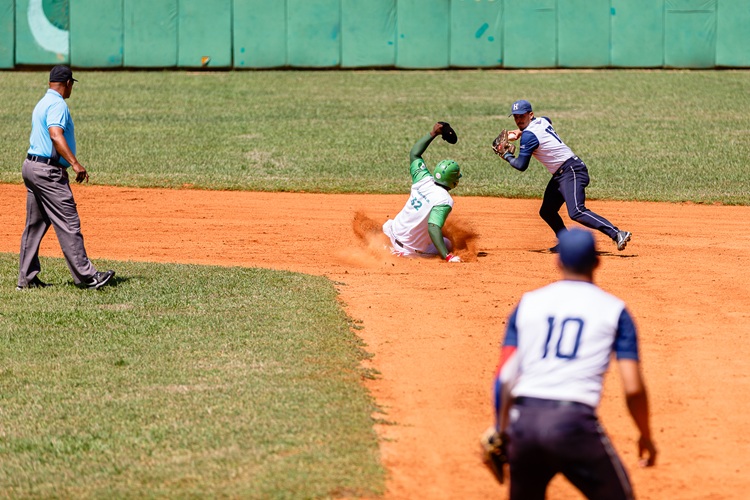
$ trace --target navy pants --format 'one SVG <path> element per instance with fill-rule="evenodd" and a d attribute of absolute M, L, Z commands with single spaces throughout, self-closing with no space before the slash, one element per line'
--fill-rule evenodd
<path fill-rule="evenodd" d="M 548 484 L 557 473 L 561 473 L 589 499 L 616 500 L 633 499 L 633 493 L 627 474 L 614 449 L 599 423 L 594 409 L 583 404 L 532 398 L 520 398 L 511 409 L 511 424 L 509 430 L 510 500 L 544 500 Z"/>
<path fill-rule="evenodd" d="M 618 231 L 617 227 L 603 217 L 585 208 L 585 188 L 589 183 L 589 177 L 586 165 L 577 157 L 573 157 L 564 163 L 552 177 L 546 188 L 539 214 L 552 229 L 556 235 L 565 230 L 565 224 L 558 213 L 563 204 L 566 204 L 570 218 L 575 221 L 589 228 L 600 231 L 607 235 L 614 240 Z"/>

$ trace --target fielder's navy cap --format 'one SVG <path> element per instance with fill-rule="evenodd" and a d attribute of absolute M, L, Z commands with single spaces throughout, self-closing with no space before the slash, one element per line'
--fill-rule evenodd
<path fill-rule="evenodd" d="M 559 258 L 564 267 L 577 271 L 584 271 L 592 269 L 598 260 L 594 236 L 590 231 L 579 229 L 571 229 L 560 234 L 558 238 L 558 246 Z"/>
<path fill-rule="evenodd" d="M 74 79 L 73 76 L 72 70 L 68 67 L 64 65 L 55 65 L 50 72 L 49 82 L 66 82 L 70 80 L 77 82 L 78 80 Z"/>
<path fill-rule="evenodd" d="M 524 114 L 532 111 L 532 107 L 530 102 L 526 100 L 518 100 L 513 103 L 511 107 L 511 114 L 508 116 Z"/>

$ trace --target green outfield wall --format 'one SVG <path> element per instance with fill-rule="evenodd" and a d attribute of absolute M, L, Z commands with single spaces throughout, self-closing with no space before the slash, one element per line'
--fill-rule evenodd
<path fill-rule="evenodd" d="M 0 68 L 12 68 L 14 65 L 15 26 L 14 21 L 14 4 L 13 0 L 0 0 Z"/>
<path fill-rule="evenodd" d="M 592 68 L 615 67 L 682 68 L 750 67 L 750 0 L 0 0 L 0 68 L 68 63 L 80 68 L 361 68 L 376 67 L 414 69 L 451 68 Z"/>
<path fill-rule="evenodd" d="M 123 66 L 140 68 L 177 66 L 178 47 L 177 31 L 178 27 L 178 0 L 125 0 L 123 4 Z"/>

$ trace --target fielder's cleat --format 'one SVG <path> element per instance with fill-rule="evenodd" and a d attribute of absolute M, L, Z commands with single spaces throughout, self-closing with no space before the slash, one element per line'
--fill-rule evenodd
<path fill-rule="evenodd" d="M 105 272 L 96 272 L 92 278 L 87 281 L 83 283 L 84 288 L 89 289 L 98 289 L 105 285 L 114 277 L 115 273 L 113 270 L 109 270 Z"/>
<path fill-rule="evenodd" d="M 622 251 L 626 248 L 627 242 L 631 240 L 631 233 L 626 231 L 619 231 L 616 236 L 614 240 L 617 246 L 618 251 Z"/>
<path fill-rule="evenodd" d="M 550 253 L 557 254 L 559 253 L 559 244 L 556 245 L 548 249 Z"/>
<path fill-rule="evenodd" d="M 53 285 L 46 283 L 42 282 L 36 275 L 26 286 L 19 285 L 16 288 L 16 290 L 19 291 L 26 289 L 37 288 L 45 288 Z"/>

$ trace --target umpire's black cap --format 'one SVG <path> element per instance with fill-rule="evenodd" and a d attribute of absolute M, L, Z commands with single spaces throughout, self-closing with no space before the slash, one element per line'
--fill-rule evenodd
<path fill-rule="evenodd" d="M 66 82 L 70 80 L 77 82 L 78 80 L 74 79 L 73 76 L 72 70 L 68 67 L 64 65 L 55 65 L 50 72 L 49 82 Z"/>

